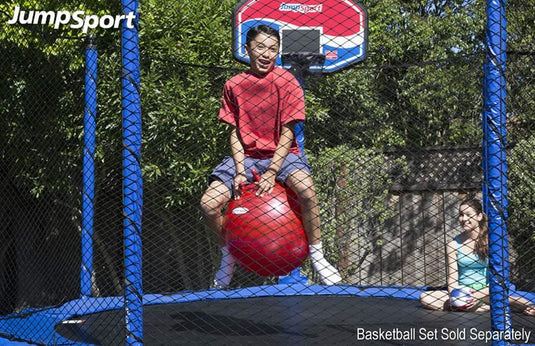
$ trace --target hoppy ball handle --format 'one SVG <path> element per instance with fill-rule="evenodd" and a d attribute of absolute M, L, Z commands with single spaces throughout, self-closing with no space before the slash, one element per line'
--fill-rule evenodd
<path fill-rule="evenodd" d="M 252 172 L 254 182 L 260 182 L 261 180 L 261 175 L 255 169 L 251 169 L 251 174 Z M 243 190 L 251 183 L 246 182 L 242 182 L 239 186 L 241 187 L 239 188 Z M 255 185 L 252 186 L 256 189 L 258 187 Z"/>
<path fill-rule="evenodd" d="M 258 182 L 262 181 L 261 180 L 261 175 L 254 169 L 252 169 L 251 172 L 255 181 Z"/>

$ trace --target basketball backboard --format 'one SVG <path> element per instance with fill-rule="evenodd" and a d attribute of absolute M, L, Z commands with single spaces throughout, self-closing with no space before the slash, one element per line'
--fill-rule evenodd
<path fill-rule="evenodd" d="M 316 62 L 310 66 L 310 71 L 321 70 L 326 73 L 334 72 L 352 65 L 364 59 L 367 51 L 367 14 L 363 6 L 353 0 L 298 0 L 286 2 L 279 0 L 243 0 L 235 7 L 233 15 L 233 45 L 234 55 L 237 60 L 248 64 L 249 60 L 244 46 L 248 29 L 262 24 L 269 25 L 278 30 L 281 36 L 281 55 L 277 61 L 277 65 L 287 68 L 286 59 L 282 60 L 282 55 L 289 55 L 297 53 L 313 53 L 325 56 L 323 66 Z"/>

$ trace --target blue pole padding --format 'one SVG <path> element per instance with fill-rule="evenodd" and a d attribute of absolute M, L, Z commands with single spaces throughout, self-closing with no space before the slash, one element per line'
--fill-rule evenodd
<path fill-rule="evenodd" d="M 483 154 L 485 158 L 484 169 L 484 193 L 486 212 L 489 219 L 489 282 L 491 313 L 491 325 L 493 331 L 511 331 L 511 315 L 509 303 L 509 265 L 508 258 L 509 254 L 507 232 L 507 170 L 505 148 L 506 150 L 506 83 L 505 79 L 506 55 L 506 29 L 505 0 L 487 0 L 486 61 L 484 69 L 485 75 L 485 82 L 483 122 L 484 135 L 483 142 Z M 506 345 L 510 343 L 505 340 L 495 340 L 493 345 Z"/>
<path fill-rule="evenodd" d="M 93 257 L 93 238 L 94 206 L 95 158 L 95 142 L 97 107 L 97 68 L 98 52 L 94 41 L 95 39 L 94 35 L 89 35 L 88 42 L 85 53 L 85 100 L 84 123 L 83 175 L 82 214 L 81 255 L 82 255 L 81 264 L 80 290 L 81 297 L 87 297 L 92 295 Z"/>
<path fill-rule="evenodd" d="M 304 131 L 304 122 L 300 122 L 296 124 L 295 129 L 295 134 L 297 143 L 302 153 L 304 153 L 304 146 L 305 142 Z"/>
<path fill-rule="evenodd" d="M 134 26 L 128 28 L 127 21 L 122 22 L 122 65 L 123 69 L 122 80 L 123 148 L 123 164 L 124 242 L 125 270 L 125 313 L 126 345 L 143 345 L 142 282 L 142 250 L 141 231 L 143 187 L 141 168 L 141 142 L 142 136 L 140 88 L 139 45 L 138 26 L 139 22 L 138 1 L 132 0 L 122 0 L 123 14 L 135 13 Z"/>
<path fill-rule="evenodd" d="M 305 145 L 304 128 L 305 127 L 304 122 L 300 122 L 296 124 L 295 129 L 295 134 L 297 143 L 301 152 L 304 154 L 305 149 Z M 303 77 L 301 76 L 295 76 L 303 90 L 303 97 L 304 99 L 306 95 L 305 86 L 305 82 Z"/>
<path fill-rule="evenodd" d="M 300 283 L 302 284 L 308 282 L 308 278 L 300 275 L 300 266 L 292 271 L 286 276 L 280 276 L 278 282 L 281 284 L 296 284 Z M 304 131 L 304 122 L 300 122 L 296 124 L 294 131 L 297 143 L 302 154 L 304 154 L 305 146 L 304 147 L 305 142 Z M 306 94 L 305 89 L 304 79 L 300 76 L 295 76 L 303 90 L 303 98 Z"/>

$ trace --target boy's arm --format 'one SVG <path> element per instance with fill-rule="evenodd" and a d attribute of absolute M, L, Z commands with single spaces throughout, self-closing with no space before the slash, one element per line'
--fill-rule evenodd
<path fill-rule="evenodd" d="M 295 126 L 294 122 L 292 122 L 282 126 L 280 139 L 268 170 L 262 175 L 261 180 L 258 184 L 259 188 L 256 195 L 262 196 L 266 193 L 269 194 L 273 191 L 275 183 L 276 176 L 286 157 L 290 149 L 294 139 L 294 130 Z"/>
<path fill-rule="evenodd" d="M 230 139 L 230 143 L 232 156 L 235 164 L 236 175 L 233 181 L 233 186 L 234 194 L 235 198 L 239 198 L 241 194 L 240 184 L 247 181 L 244 165 L 245 156 L 243 146 L 239 138 L 236 127 L 233 127 L 231 132 Z"/>

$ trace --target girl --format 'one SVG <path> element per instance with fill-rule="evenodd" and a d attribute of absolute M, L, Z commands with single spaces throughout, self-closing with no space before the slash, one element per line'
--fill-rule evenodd
<path fill-rule="evenodd" d="M 459 209 L 459 220 L 464 231 L 456 236 L 446 247 L 446 252 L 448 269 L 447 284 L 447 290 L 426 291 L 420 295 L 420 301 L 425 308 L 436 310 L 452 310 L 450 303 L 450 294 L 453 289 L 460 286 L 470 287 L 472 299 L 465 310 L 479 312 L 489 311 L 488 262 L 488 220 L 486 215 L 483 211 L 481 202 L 477 199 L 469 198 L 461 202 Z M 528 315 L 535 316 L 535 305 L 523 297 L 510 297 L 510 303 L 513 310 L 522 311 Z"/>

